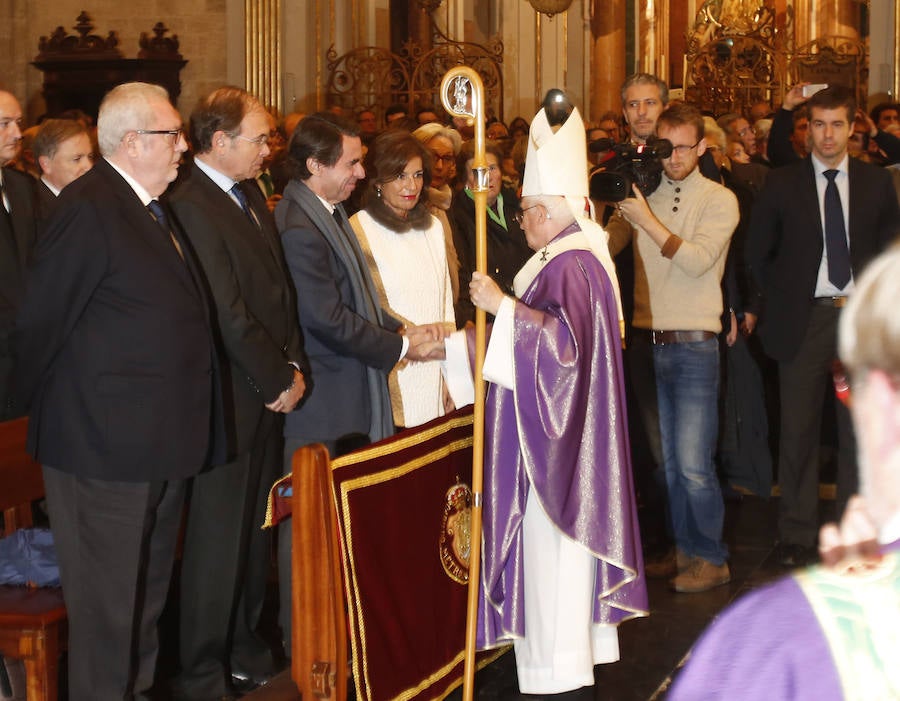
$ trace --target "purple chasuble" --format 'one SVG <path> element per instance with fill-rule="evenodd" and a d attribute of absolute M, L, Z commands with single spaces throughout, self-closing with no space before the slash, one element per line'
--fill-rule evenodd
<path fill-rule="evenodd" d="M 832 652 L 819 620 L 795 577 L 788 576 L 751 592 L 726 609 L 704 632 L 694 646 L 683 670 L 676 677 L 667 701 L 722 700 L 762 701 L 789 700 L 839 701 L 845 698 Z M 900 541 L 883 547 L 884 552 L 900 551 Z"/>
<path fill-rule="evenodd" d="M 621 350 L 616 300 L 607 271 L 589 250 L 565 250 L 549 260 L 515 305 L 514 338 L 515 392 L 491 384 L 486 399 L 483 559 L 478 644 L 483 649 L 525 635 L 522 524 L 527 498 L 537 498 L 551 521 L 567 536 L 585 547 L 597 559 L 592 622 L 612 625 L 647 612 L 647 600 L 628 441 Z"/>

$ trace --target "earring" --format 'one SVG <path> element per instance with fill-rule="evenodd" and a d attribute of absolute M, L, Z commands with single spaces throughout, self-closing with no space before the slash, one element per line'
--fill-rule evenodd
<path fill-rule="evenodd" d="M 381 188 L 376 188 L 376 195 L 379 200 L 382 196 L 382 193 Z"/>

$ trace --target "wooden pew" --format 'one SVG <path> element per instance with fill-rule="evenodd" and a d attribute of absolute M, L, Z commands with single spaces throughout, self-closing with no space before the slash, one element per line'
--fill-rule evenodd
<path fill-rule="evenodd" d="M 27 701 L 57 701 L 59 655 L 65 646 L 67 617 L 61 588 L 35 588 L 0 586 L 0 656 L 24 660 L 26 673 Z M 41 468 L 25 451 L 27 418 L 0 423 L 0 509 L 3 513 L 2 536 L 8 535 L 18 529 L 32 526 L 32 502 L 45 496 Z"/>

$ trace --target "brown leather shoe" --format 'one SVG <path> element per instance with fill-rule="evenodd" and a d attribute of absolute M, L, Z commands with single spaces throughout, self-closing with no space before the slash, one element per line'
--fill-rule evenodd
<path fill-rule="evenodd" d="M 724 562 L 720 565 L 716 565 L 702 558 L 694 557 L 687 569 L 671 580 L 670 587 L 680 593 L 700 593 L 730 582 L 731 577 L 728 564 Z"/>
<path fill-rule="evenodd" d="M 690 565 L 692 559 L 679 549 L 672 547 L 663 555 L 651 560 L 645 561 L 645 576 L 652 579 L 662 579 L 672 577 L 686 570 Z"/>

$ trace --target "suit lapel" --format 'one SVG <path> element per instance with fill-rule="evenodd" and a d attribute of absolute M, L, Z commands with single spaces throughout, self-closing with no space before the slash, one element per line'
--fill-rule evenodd
<path fill-rule="evenodd" d="M 122 218 L 131 224 L 133 230 L 168 266 L 192 295 L 197 296 L 198 289 L 187 261 L 189 253 L 182 238 L 173 231 L 186 257 L 182 259 L 170 238 L 142 203 L 132 188 L 105 160 L 101 159 L 94 168 L 99 168 L 116 196 Z M 169 215 L 169 222 L 174 218 Z"/>
<path fill-rule="evenodd" d="M 797 194 L 801 199 L 801 211 L 808 211 L 810 215 L 810 220 L 815 225 L 802 229 L 815 239 L 810 241 L 819 252 L 820 258 L 824 244 L 824 233 L 818 193 L 815 180 L 816 176 L 813 163 L 810 156 L 806 156 L 804 163 L 804 175 L 801 185 L 801 191 Z"/>

